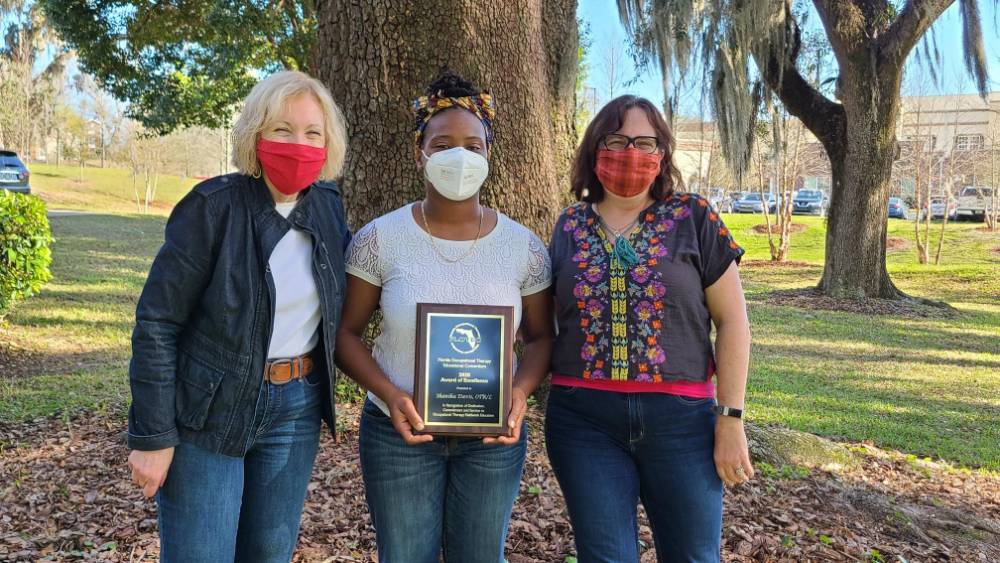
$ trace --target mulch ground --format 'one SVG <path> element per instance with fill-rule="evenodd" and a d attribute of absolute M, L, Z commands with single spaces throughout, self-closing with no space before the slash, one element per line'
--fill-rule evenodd
<path fill-rule="evenodd" d="M 789 225 L 789 231 L 791 234 L 795 234 L 803 232 L 808 229 L 807 225 L 799 223 L 793 223 Z M 758 234 L 767 234 L 769 229 L 767 224 L 758 224 L 753 227 L 753 231 Z M 780 224 L 775 223 L 770 224 L 770 232 L 773 234 L 780 234 L 781 230 Z"/>
<path fill-rule="evenodd" d="M 906 318 L 955 318 L 959 312 L 948 306 L 932 305 L 928 302 L 914 299 L 902 299 L 898 300 L 873 298 L 859 299 L 836 298 L 824 295 L 814 288 L 799 288 L 801 289 L 778 290 L 770 292 L 762 298 L 764 302 L 804 309 L 838 311 L 873 316 L 892 316 Z"/>
<path fill-rule="evenodd" d="M 857 465 L 832 471 L 818 469 L 760 476 L 750 484 L 728 491 L 725 504 L 723 561 L 941 561 L 984 562 L 1000 560 L 1000 477 L 964 471 L 855 443 L 860 461 Z M 155 508 L 128 482 L 122 413 L 88 412 L 67 419 L 56 417 L 0 427 L 0 561 L 132 561 L 155 560 L 157 552 Z M 296 561 L 374 561 L 374 533 L 365 506 L 357 452 L 357 406 L 347 405 L 340 442 L 324 438 L 305 510 Z M 572 551 L 572 534 L 558 487 L 546 459 L 536 418 L 522 490 L 511 522 L 507 554 L 509 562 L 563 562 Z M 643 524 L 639 533 L 647 546 L 653 545 L 649 528 Z M 643 563 L 656 560 L 652 549 L 644 551 Z"/>
<path fill-rule="evenodd" d="M 822 265 L 808 263 L 803 261 L 787 261 L 758 260 L 741 260 L 740 265 L 741 269 L 747 268 L 758 269 L 772 268 L 785 269 L 819 269 Z"/>
<path fill-rule="evenodd" d="M 891 237 L 887 237 L 886 244 L 886 249 L 890 251 L 903 250 L 908 249 L 913 245 L 912 241 L 906 238 L 890 236 Z"/>

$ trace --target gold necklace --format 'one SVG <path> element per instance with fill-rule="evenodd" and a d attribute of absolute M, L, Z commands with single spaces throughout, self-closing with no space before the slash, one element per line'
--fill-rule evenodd
<path fill-rule="evenodd" d="M 452 258 L 445 255 L 438 247 L 436 243 L 435 238 L 431 232 L 424 208 L 423 200 L 420 204 L 420 209 L 425 229 L 430 239 L 431 245 L 436 254 L 447 263 L 456 263 L 461 261 L 471 255 L 480 239 L 482 232 L 484 217 L 483 207 L 479 205 L 479 225 L 477 235 L 472 244 L 466 252 L 457 258 Z"/>

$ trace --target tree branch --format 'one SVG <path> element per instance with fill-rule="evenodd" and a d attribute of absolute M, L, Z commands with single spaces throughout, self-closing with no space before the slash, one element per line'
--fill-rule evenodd
<path fill-rule="evenodd" d="M 858 44 L 864 40 L 865 19 L 861 9 L 851 1 L 837 0 L 812 0 L 824 26 L 825 31 L 832 48 L 839 58 L 856 48 Z M 786 11 L 790 10 L 786 6 Z"/>
<path fill-rule="evenodd" d="M 928 29 L 947 8 L 952 4 L 955 0 L 908 0 L 899 15 L 890 26 L 887 32 L 878 39 L 877 50 L 880 54 L 879 67 L 901 68 L 910 52 Z"/>
<path fill-rule="evenodd" d="M 764 53 L 754 53 L 754 58 L 765 82 L 771 90 L 775 92 L 790 113 L 796 117 L 829 149 L 836 146 L 842 135 L 845 126 L 843 109 L 841 105 L 828 99 L 805 80 L 796 67 L 795 62 L 798 55 L 800 43 L 800 32 L 796 23 L 790 17 L 786 22 L 790 39 L 785 52 L 780 52 L 778 46 L 772 46 Z"/>

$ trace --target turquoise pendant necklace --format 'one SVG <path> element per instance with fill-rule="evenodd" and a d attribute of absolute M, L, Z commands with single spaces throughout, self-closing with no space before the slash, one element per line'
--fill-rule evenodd
<path fill-rule="evenodd" d="M 620 231 L 616 230 L 609 225 L 599 213 L 595 204 L 594 209 L 599 218 L 600 226 L 613 236 L 613 242 L 611 254 L 612 261 L 618 268 L 625 269 L 629 269 L 635 266 L 639 263 L 639 258 L 634 248 L 626 234 L 630 234 L 638 222 L 638 218 L 634 220 Z"/>

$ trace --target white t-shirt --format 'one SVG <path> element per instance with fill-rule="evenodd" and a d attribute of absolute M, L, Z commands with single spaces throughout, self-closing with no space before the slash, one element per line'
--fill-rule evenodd
<path fill-rule="evenodd" d="M 320 302 L 312 267 L 313 241 L 308 233 L 292 228 L 277 244 L 268 260 L 276 291 L 273 327 L 268 352 L 268 360 L 300 356 L 312 350 L 318 342 L 318 326 L 321 320 Z M 286 220 L 297 202 L 276 203 L 276 209 Z"/>
<path fill-rule="evenodd" d="M 382 333 L 374 341 L 373 357 L 384 372 L 397 387 L 412 394 L 415 365 L 416 305 L 421 302 L 478 305 L 512 306 L 514 310 L 514 327 L 521 325 L 522 297 L 542 291 L 551 285 L 551 264 L 547 250 L 539 238 L 527 228 L 500 213 L 495 228 L 480 239 L 470 255 L 455 263 L 446 262 L 435 252 L 427 232 L 419 226 L 412 215 L 411 204 L 374 220 L 355 234 L 348 249 L 345 272 L 382 288 L 380 304 L 383 315 Z M 435 238 L 437 249 L 450 258 L 463 257 L 474 241 L 453 241 Z M 370 392 L 370 399 L 388 415 L 387 405 Z"/>

